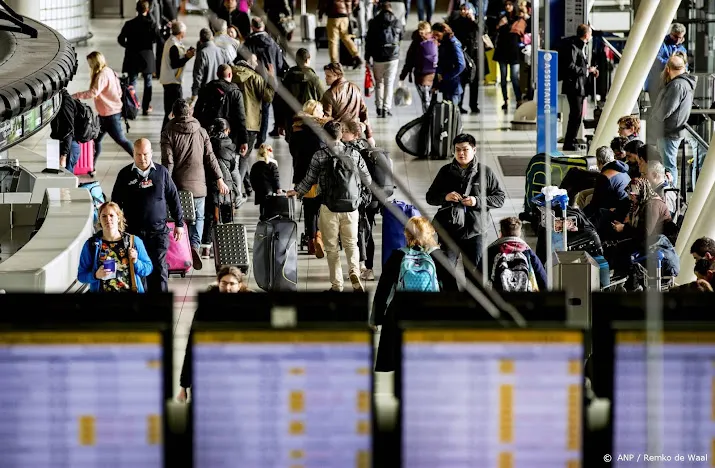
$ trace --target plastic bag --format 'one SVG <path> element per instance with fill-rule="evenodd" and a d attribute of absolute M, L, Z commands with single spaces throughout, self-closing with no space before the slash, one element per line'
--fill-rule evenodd
<path fill-rule="evenodd" d="M 399 81 L 394 93 L 394 105 L 397 107 L 406 107 L 411 105 L 412 101 L 412 97 L 410 92 L 408 88 L 404 86 L 402 81 Z"/>
<path fill-rule="evenodd" d="M 370 68 L 366 66 L 365 68 L 364 91 L 364 97 L 370 97 L 374 90 L 374 83 L 371 72 L 370 73 Z"/>

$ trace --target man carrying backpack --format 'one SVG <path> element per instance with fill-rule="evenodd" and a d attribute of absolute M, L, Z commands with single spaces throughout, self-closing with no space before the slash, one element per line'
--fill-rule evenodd
<path fill-rule="evenodd" d="M 501 237 L 489 246 L 487 252 L 487 272 L 489 280 L 495 290 L 503 292 L 530 292 L 547 291 L 547 274 L 542 263 L 525 241 L 520 238 L 522 223 L 517 217 L 509 217 L 501 220 L 500 225 Z M 482 271 L 480 265 L 477 271 Z"/>
<path fill-rule="evenodd" d="M 354 291 L 363 293 L 364 289 L 360 277 L 359 254 L 357 246 L 359 217 L 358 213 L 362 184 L 368 186 L 372 184 L 371 176 L 358 151 L 341 142 L 342 132 L 340 121 L 328 121 L 323 127 L 328 137 L 325 146 L 314 154 L 306 175 L 301 182 L 296 185 L 294 190 L 288 190 L 287 196 L 304 196 L 316 182 L 323 199 L 319 215 L 318 225 L 327 254 L 331 283 L 331 291 L 342 291 L 344 282 L 338 247 L 339 238 L 345 251 L 349 267 L 349 275 Z"/>

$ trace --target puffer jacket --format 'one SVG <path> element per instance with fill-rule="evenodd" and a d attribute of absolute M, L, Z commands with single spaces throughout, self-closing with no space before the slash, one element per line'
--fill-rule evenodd
<path fill-rule="evenodd" d="M 328 120 L 328 119 L 314 117 L 301 113 L 293 119 L 292 132 L 292 137 L 289 146 L 293 162 L 293 183 L 297 184 L 304 178 L 308 170 L 309 165 L 313 155 L 322 147 L 323 143 L 320 138 L 306 122 L 307 119 L 312 119 L 318 126 L 322 127 Z"/>
<path fill-rule="evenodd" d="M 233 75 L 232 82 L 237 84 L 243 93 L 246 121 L 246 130 L 251 131 L 260 131 L 261 123 L 261 111 L 262 103 L 271 103 L 274 98 L 274 91 L 262 77 L 245 61 L 239 61 L 232 67 Z"/>
<path fill-rule="evenodd" d="M 366 39 L 365 58 L 366 62 L 369 62 L 371 58 L 376 62 L 388 62 L 398 60 L 400 52 L 400 41 L 402 37 L 402 32 L 399 21 L 391 11 L 383 10 L 370 21 Z"/>
<path fill-rule="evenodd" d="M 231 189 L 231 193 L 224 195 L 219 192 L 217 183 L 213 182 L 210 187 L 212 189 L 210 194 L 215 205 L 219 205 L 232 204 L 232 200 L 236 200 L 240 195 L 239 188 L 235 183 L 231 174 L 237 167 L 238 163 L 238 156 L 236 152 L 236 147 L 229 136 L 225 135 L 220 138 L 212 137 L 210 140 L 212 148 L 222 172 L 222 177 L 224 181 Z M 207 179 L 209 178 L 209 174 L 207 174 Z"/>
<path fill-rule="evenodd" d="M 213 151 L 208 134 L 194 117 L 173 118 L 161 133 L 161 162 L 167 169 L 178 190 L 190 191 L 195 198 L 207 197 L 207 190 L 206 175 L 208 174 L 214 181 L 223 178 L 223 174 Z"/>
<path fill-rule="evenodd" d="M 328 16 L 328 18 L 336 18 L 347 17 L 351 15 L 353 11 L 359 6 L 359 0 L 320 0 L 318 9 L 320 17 L 324 14 Z"/>
<path fill-rule="evenodd" d="M 336 79 L 320 100 L 323 106 L 325 116 L 341 122 L 358 121 L 366 125 L 366 135 L 368 138 L 372 137 L 372 131 L 368 117 L 368 110 L 359 87 L 343 77 Z"/>

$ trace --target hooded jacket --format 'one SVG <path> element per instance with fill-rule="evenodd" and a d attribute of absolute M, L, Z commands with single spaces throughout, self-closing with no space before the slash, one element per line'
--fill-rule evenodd
<path fill-rule="evenodd" d="M 370 22 L 366 38 L 365 57 L 365 61 L 369 62 L 371 58 L 376 62 L 388 62 L 398 60 L 400 52 L 400 42 L 402 34 L 400 23 L 394 14 L 390 11 L 386 10 L 381 10 Z"/>
<path fill-rule="evenodd" d="M 654 131 L 656 135 L 661 135 L 665 138 L 676 139 L 682 137 L 683 129 L 690 115 L 693 99 L 693 94 L 697 80 L 691 75 L 684 73 L 676 77 L 663 87 L 656 100 L 652 110 L 652 117 L 651 122 L 654 126 L 648 128 L 649 132 Z"/>
<path fill-rule="evenodd" d="M 249 131 L 259 132 L 261 127 L 261 111 L 263 103 L 271 103 L 274 98 L 274 91 L 262 77 L 246 62 L 241 60 L 232 67 L 233 75 L 232 82 L 238 85 L 243 94 L 243 99 L 245 107 L 246 129 Z"/>
<path fill-rule="evenodd" d="M 450 100 L 453 96 L 457 96 L 463 92 L 460 76 L 466 68 L 466 62 L 462 48 L 462 44 L 453 35 L 452 37 L 443 39 L 438 48 L 438 63 L 436 73 L 441 76 L 441 81 L 436 83 L 437 87 L 444 95 L 444 100 Z"/>
<path fill-rule="evenodd" d="M 535 279 L 540 291 L 546 291 L 547 285 L 547 275 L 544 267 L 541 261 L 525 241 L 518 237 L 502 237 L 493 242 L 488 248 L 486 258 L 488 262 L 487 268 L 487 273 L 493 282 L 492 286 L 497 290 L 501 290 L 501 285 L 491 277 L 494 267 L 494 263 L 497 255 L 503 253 L 511 253 L 522 252 L 527 256 L 531 269 L 529 273 Z M 477 271 L 481 271 L 482 266 L 478 265 Z"/>
<path fill-rule="evenodd" d="M 256 70 L 264 79 L 267 79 L 267 67 L 270 63 L 274 69 L 275 77 L 283 77 L 288 68 L 288 66 L 285 60 L 283 52 L 279 45 L 270 37 L 266 31 L 259 31 L 251 34 L 246 40 L 243 46 L 250 51 L 251 54 L 255 54 L 258 60 L 258 66 Z"/>
<path fill-rule="evenodd" d="M 194 117 L 181 117 L 172 119 L 161 133 L 161 153 L 162 163 L 167 169 L 178 190 L 183 190 L 191 192 L 195 198 L 206 197 L 208 193 L 206 179 L 207 175 L 215 181 L 224 177 L 213 151 L 208 134 Z"/>
<path fill-rule="evenodd" d="M 630 204 L 627 188 L 631 180 L 629 173 L 629 166 L 625 161 L 615 160 L 605 165 L 598 176 L 591 201 L 584 211 L 589 217 L 597 211 L 601 209 L 609 210 L 615 207 L 616 211 L 616 219 L 620 219 L 627 214 Z"/>
<path fill-rule="evenodd" d="M 368 110 L 359 87 L 343 77 L 336 79 L 325 93 L 321 99 L 325 116 L 341 122 L 358 121 L 366 125 L 366 138 L 372 137 L 372 131 L 368 117 Z"/>
<path fill-rule="evenodd" d="M 222 173 L 222 177 L 224 181 L 231 189 L 231 193 L 224 195 L 220 193 L 216 181 L 210 184 L 210 195 L 215 205 L 221 205 L 232 204 L 232 200 L 237 200 L 240 195 L 239 189 L 236 185 L 231 174 L 237 168 L 238 162 L 237 158 L 239 157 L 236 152 L 236 147 L 229 136 L 223 135 L 219 138 L 213 137 L 210 139 L 211 145 Z"/>
<path fill-rule="evenodd" d="M 318 127 L 322 127 L 327 121 L 327 119 L 314 117 L 301 113 L 294 117 L 292 128 L 292 136 L 289 145 L 293 163 L 293 183 L 297 184 L 305 177 L 313 155 L 323 146 L 323 142 L 310 125 L 305 120 L 312 119 Z"/>
<path fill-rule="evenodd" d="M 438 49 L 437 42 L 433 39 L 423 40 L 418 31 L 414 31 L 412 35 L 412 41 L 407 52 L 404 65 L 400 74 L 400 81 L 405 80 L 410 73 L 414 71 L 415 85 L 432 85 L 438 61 Z"/>
<path fill-rule="evenodd" d="M 299 104 L 301 106 L 310 100 L 320 101 L 325 91 L 325 87 L 316 73 L 312 68 L 306 67 L 294 66 L 287 71 L 282 81 L 283 87 L 289 91 Z M 291 106 L 287 104 L 284 100 L 277 96 L 274 111 L 277 120 L 282 119 L 284 127 L 287 131 L 286 140 L 289 141 L 291 137 L 291 127 L 296 113 Z"/>
<path fill-rule="evenodd" d="M 247 142 L 245 108 L 244 99 L 240 88 L 234 82 L 228 82 L 221 78 L 210 82 L 200 90 L 194 110 L 194 116 L 204 128 L 208 129 L 216 118 L 223 118 L 227 120 L 230 127 L 230 136 L 232 141 L 239 146 Z M 225 96 L 222 107 L 217 109 L 221 93 Z"/>

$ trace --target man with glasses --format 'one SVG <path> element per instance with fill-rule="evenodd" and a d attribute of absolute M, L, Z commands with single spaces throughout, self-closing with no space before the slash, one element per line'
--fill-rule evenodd
<path fill-rule="evenodd" d="M 676 52 L 681 52 L 687 55 L 687 50 L 683 44 L 685 40 L 686 30 L 685 26 L 680 23 L 673 23 L 671 27 L 670 32 L 665 38 L 651 69 L 644 89 L 649 92 L 651 102 L 654 102 L 663 84 L 661 75 L 670 57 Z"/>

